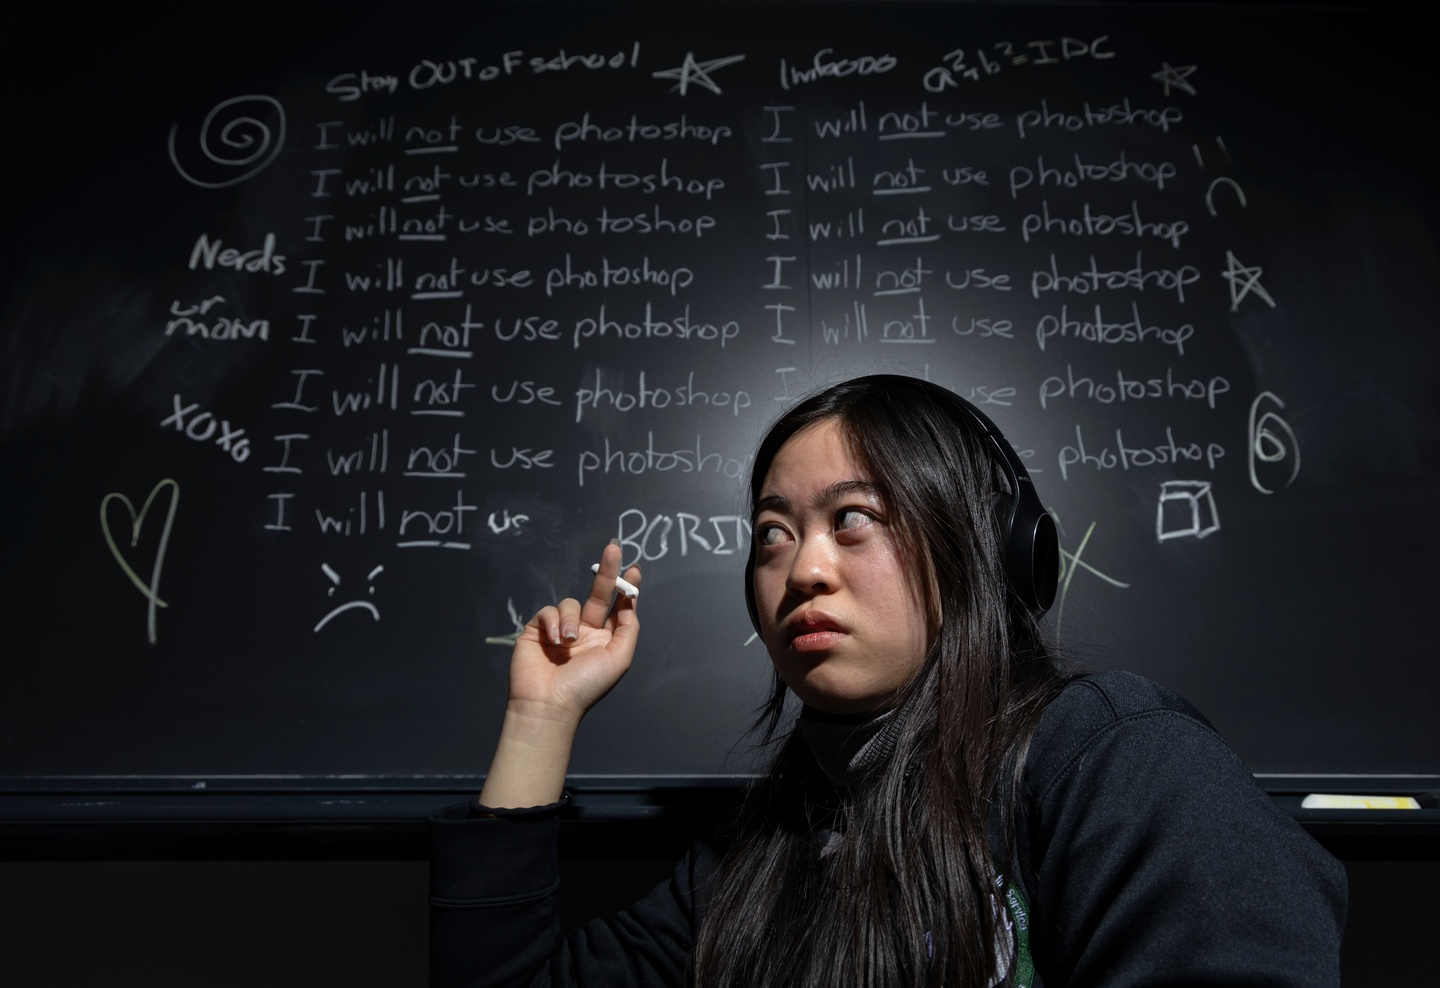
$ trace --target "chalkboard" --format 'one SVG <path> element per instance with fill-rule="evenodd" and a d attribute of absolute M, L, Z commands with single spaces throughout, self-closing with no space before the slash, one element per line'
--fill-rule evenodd
<path fill-rule="evenodd" d="M 0 779 L 30 789 L 77 779 L 174 786 L 474 778 L 485 770 L 502 710 L 510 636 L 537 606 L 585 587 L 598 547 L 614 536 L 645 570 L 642 646 L 633 672 L 587 722 L 572 765 L 576 778 L 708 779 L 750 764 L 741 737 L 769 673 L 741 603 L 746 473 L 756 438 L 789 400 L 822 383 L 876 371 L 924 375 L 972 398 L 1008 433 L 1059 520 L 1065 567 L 1051 623 L 1068 655 L 1153 676 L 1197 702 L 1259 775 L 1440 776 L 1440 664 L 1431 632 L 1440 476 L 1435 85 L 1405 19 L 1317 9 L 938 4 L 243 5 L 37 7 L 19 17 L 0 77 L 0 477 Z"/>

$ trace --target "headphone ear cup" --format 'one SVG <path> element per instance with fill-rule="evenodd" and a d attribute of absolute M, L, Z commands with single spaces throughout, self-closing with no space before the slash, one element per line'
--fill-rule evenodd
<path fill-rule="evenodd" d="M 1041 611 L 1045 611 L 1052 605 L 1057 591 L 1060 565 L 1060 558 L 1057 529 L 1053 517 L 1042 509 L 1024 526 L 1028 531 L 1028 583 L 1027 603 Z"/>
<path fill-rule="evenodd" d="M 995 500 L 995 507 L 1000 526 L 1007 577 L 1013 592 L 1026 606 L 1043 612 L 1052 605 L 1058 585 L 1059 565 L 1058 535 L 1053 517 L 1039 503 L 1030 486 L 1020 483 L 1017 495 L 998 495 Z"/>

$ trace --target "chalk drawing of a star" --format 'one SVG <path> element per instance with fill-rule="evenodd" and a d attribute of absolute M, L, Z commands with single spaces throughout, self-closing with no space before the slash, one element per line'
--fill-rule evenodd
<path fill-rule="evenodd" d="M 1172 87 L 1185 92 L 1193 96 L 1198 94 L 1187 78 L 1197 70 L 1197 65 L 1173 67 L 1166 62 L 1162 62 L 1162 68 L 1152 75 L 1152 79 L 1161 82 L 1166 96 L 1170 96 Z"/>
<path fill-rule="evenodd" d="M 678 68 L 653 72 L 652 78 L 675 79 L 677 84 L 669 91 L 686 95 L 689 84 L 703 87 L 718 95 L 721 94 L 721 89 L 711 78 L 709 73 L 745 59 L 746 55 L 737 55 L 714 59 L 702 62 L 696 62 L 692 52 L 687 51 L 682 65 Z"/>
<path fill-rule="evenodd" d="M 1223 278 L 1229 283 L 1232 304 L 1231 311 L 1238 311 L 1239 304 L 1247 295 L 1253 292 L 1272 308 L 1276 308 L 1276 303 L 1259 281 L 1262 270 L 1259 266 L 1249 267 L 1241 264 L 1231 251 L 1227 251 L 1227 270 L 1221 273 Z"/>

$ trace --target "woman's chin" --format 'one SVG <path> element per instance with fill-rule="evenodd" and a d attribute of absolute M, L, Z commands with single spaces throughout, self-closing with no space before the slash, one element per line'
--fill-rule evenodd
<path fill-rule="evenodd" d="M 890 691 L 878 691 L 853 684 L 829 681 L 829 677 L 819 677 L 809 676 L 799 681 L 786 683 L 806 706 L 824 713 L 838 715 L 847 715 L 876 712 L 885 709 L 893 696 Z"/>

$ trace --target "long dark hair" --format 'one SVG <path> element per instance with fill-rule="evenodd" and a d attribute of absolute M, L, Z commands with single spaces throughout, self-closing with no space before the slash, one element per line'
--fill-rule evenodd
<path fill-rule="evenodd" d="M 822 420 L 835 420 L 881 493 L 936 630 L 921 667 L 901 690 L 886 734 L 896 739 L 890 756 L 841 789 L 827 781 L 798 733 L 782 740 L 768 774 L 751 785 L 696 939 L 693 976 L 697 988 L 837 988 L 841 986 L 986 986 L 996 970 L 997 876 L 1009 860 L 996 861 L 992 825 L 1009 846 L 1025 749 L 1041 712 L 1064 682 L 1043 643 L 1038 618 L 1009 593 L 994 505 L 1007 486 L 983 435 L 950 392 L 923 381 L 887 375 L 851 380 L 797 402 L 771 429 L 757 450 L 750 487 L 753 506 L 776 453 L 796 432 Z M 779 677 L 756 725 L 765 744 L 775 743 L 781 729 L 786 690 Z M 815 835 L 832 832 L 843 835 L 822 854 Z M 746 573 L 748 600 L 752 600 L 753 553 Z"/>

